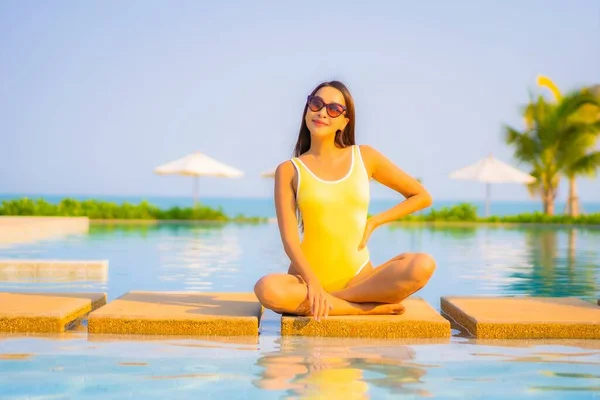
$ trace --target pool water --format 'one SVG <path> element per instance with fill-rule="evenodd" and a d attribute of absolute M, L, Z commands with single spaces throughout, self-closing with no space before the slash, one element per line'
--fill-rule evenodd
<path fill-rule="evenodd" d="M 86 335 L 85 325 L 61 335 L 30 336 L 0 335 L 0 398 L 47 399 L 72 398 L 152 398 L 285 399 L 318 398 L 369 399 L 437 397 L 442 398 L 600 398 L 600 340 L 491 341 L 471 339 L 454 329 L 451 340 L 419 340 L 314 338 L 281 338 L 278 315 L 266 311 L 258 340 L 245 338 L 195 338 Z M 0 248 L 0 258 L 81 259 L 108 259 L 108 276 L 22 276 L 0 275 L 0 291 L 106 291 L 110 301 L 131 290 L 250 291 L 263 274 L 285 271 L 288 263 L 275 224 L 163 224 L 159 225 L 92 225 L 88 234 Z M 484 227 L 440 227 L 387 225 L 376 230 L 368 243 L 375 265 L 405 251 L 424 251 L 433 255 L 439 265 L 429 284 L 417 294 L 439 310 L 439 297 L 449 295 L 575 296 L 591 302 L 600 297 L 600 229 Z"/>

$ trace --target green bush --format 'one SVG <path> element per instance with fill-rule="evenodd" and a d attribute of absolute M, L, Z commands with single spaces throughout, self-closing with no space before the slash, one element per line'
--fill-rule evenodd
<path fill-rule="evenodd" d="M 528 213 L 511 216 L 495 217 L 481 218 L 480 222 L 494 222 L 517 223 L 542 223 L 565 224 L 575 224 L 596 225 L 600 225 L 600 213 L 581 215 L 577 217 L 573 217 L 566 215 L 556 215 L 552 216 L 539 212 Z"/>
<path fill-rule="evenodd" d="M 443 207 L 437 210 L 432 208 L 428 213 L 412 215 L 399 219 L 399 221 L 414 221 L 433 222 L 437 221 L 452 222 L 476 222 L 499 223 L 534 223 L 565 224 L 600 225 L 600 213 L 588 214 L 575 217 L 571 217 L 567 215 L 558 215 L 550 216 L 540 212 L 517 214 L 519 215 L 480 217 L 477 216 L 477 206 L 467 203 L 461 203 L 450 207 Z"/>
<path fill-rule="evenodd" d="M 443 207 L 439 209 L 432 209 L 426 214 L 422 214 L 410 215 L 399 220 L 403 221 L 425 221 L 429 222 L 438 221 L 469 221 L 473 222 L 477 220 L 477 210 L 476 206 L 466 203 L 462 203 L 448 207 Z"/>
<path fill-rule="evenodd" d="M 235 218 L 228 217 L 221 208 L 215 209 L 205 206 L 198 206 L 190 208 L 173 207 L 169 209 L 163 210 L 145 201 L 138 204 L 133 204 L 126 202 L 120 204 L 96 200 L 88 200 L 80 201 L 66 197 L 57 204 L 52 204 L 42 199 L 33 200 L 28 198 L 22 198 L 15 200 L 4 200 L 0 206 L 0 215 L 13 216 L 55 216 L 88 217 L 92 219 L 129 219 L 152 220 L 188 220 L 258 222 L 264 221 L 264 218 L 254 217 L 246 217 L 238 214 Z"/>

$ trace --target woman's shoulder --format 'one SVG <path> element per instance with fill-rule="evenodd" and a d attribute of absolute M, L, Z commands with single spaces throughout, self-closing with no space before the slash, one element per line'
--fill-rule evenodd
<path fill-rule="evenodd" d="M 375 170 L 380 165 L 385 162 L 385 157 L 381 152 L 371 145 L 365 144 L 359 144 L 360 154 L 364 165 L 370 175 L 372 175 Z"/>
<path fill-rule="evenodd" d="M 280 178 L 293 177 L 295 169 L 292 159 L 288 159 L 279 163 L 275 169 L 275 178 Z"/>
<path fill-rule="evenodd" d="M 362 152 L 369 153 L 378 151 L 371 145 L 367 144 L 356 144 L 361 151 Z"/>
<path fill-rule="evenodd" d="M 370 161 L 378 158 L 380 154 L 380 152 L 372 146 L 368 144 L 357 144 L 358 147 L 360 151 L 362 158 L 366 161 Z"/>

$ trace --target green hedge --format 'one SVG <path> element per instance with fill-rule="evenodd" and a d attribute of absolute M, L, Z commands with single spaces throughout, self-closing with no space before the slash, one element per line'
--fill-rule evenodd
<path fill-rule="evenodd" d="M 144 201 L 138 204 L 133 204 L 126 202 L 121 204 L 96 200 L 80 201 L 66 197 L 57 204 L 53 204 L 41 199 L 22 198 L 15 200 L 4 200 L 0 206 L 0 215 L 13 216 L 85 216 L 91 219 L 129 219 L 152 220 L 187 220 L 212 221 L 265 222 L 267 218 L 253 217 L 247 217 L 241 214 L 233 217 L 227 216 L 221 208 L 215 209 L 205 206 L 190 207 L 188 208 L 174 207 L 164 210 Z M 540 212 L 528 213 L 506 216 L 477 217 L 477 207 L 468 203 L 461 203 L 448 207 L 443 207 L 439 209 L 432 209 L 427 213 L 415 214 L 399 219 L 400 222 L 410 221 L 421 222 L 478 222 L 501 223 L 539 223 L 600 225 L 600 213 L 588 214 L 574 218 L 567 215 L 561 215 L 549 216 Z"/>
<path fill-rule="evenodd" d="M 532 213 L 528 213 L 511 216 L 506 216 L 500 217 L 494 216 L 478 219 L 482 222 L 493 222 L 516 223 L 540 223 L 563 224 L 599 225 L 600 225 L 600 213 L 587 214 L 576 217 L 572 217 L 567 215 L 558 215 L 550 216 L 540 212 L 536 212 Z"/>
<path fill-rule="evenodd" d="M 22 198 L 15 200 L 4 200 L 0 206 L 0 215 L 13 216 L 65 216 L 74 217 L 83 216 L 92 219 L 129 219 L 152 220 L 194 220 L 217 221 L 237 221 L 260 222 L 266 219 L 255 217 L 249 217 L 238 215 L 232 218 L 226 215 L 221 208 L 215 209 L 205 206 L 198 206 L 194 208 L 188 208 L 174 207 L 164 210 L 152 205 L 146 201 L 136 204 L 125 202 L 121 204 L 96 200 L 88 200 L 80 201 L 66 197 L 57 204 L 52 204 L 42 199 L 35 200 L 27 198 Z"/>
<path fill-rule="evenodd" d="M 414 221 L 433 222 L 437 221 L 450 222 L 456 221 L 456 222 L 521 223 L 539 223 L 562 224 L 571 224 L 600 225 L 600 213 L 588 214 L 575 217 L 571 217 L 567 215 L 558 215 L 550 216 L 540 212 L 517 214 L 519 215 L 480 217 L 477 216 L 477 207 L 468 203 L 462 203 L 449 207 L 443 207 L 437 210 L 433 209 L 427 213 L 412 215 L 400 219 L 397 221 Z"/>

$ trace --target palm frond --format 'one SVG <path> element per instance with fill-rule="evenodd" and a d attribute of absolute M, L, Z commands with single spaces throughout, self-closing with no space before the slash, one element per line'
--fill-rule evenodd
<path fill-rule="evenodd" d="M 558 103 L 557 108 L 557 114 L 563 117 L 568 116 L 576 112 L 583 106 L 587 104 L 594 106 L 600 106 L 598 99 L 593 95 L 589 93 L 585 92 L 577 91 L 573 91 L 564 96 L 562 100 Z"/>
<path fill-rule="evenodd" d="M 569 172 L 571 172 L 571 176 L 583 175 L 592 176 L 596 175 L 597 171 L 600 167 L 600 151 L 595 151 L 595 152 L 587 154 L 579 158 L 579 159 L 569 166 Z"/>
<path fill-rule="evenodd" d="M 533 161 L 537 152 L 537 145 L 533 137 L 528 134 L 528 132 L 521 132 L 509 126 L 505 126 L 505 140 L 507 144 L 512 145 L 515 149 L 515 157 L 520 161 L 529 163 Z"/>
<path fill-rule="evenodd" d="M 565 126 L 564 129 L 559 132 L 558 144 L 563 151 L 570 151 L 575 150 L 578 148 L 593 148 L 600 133 L 600 130 L 595 130 L 594 124 L 578 123 L 572 123 Z"/>
<path fill-rule="evenodd" d="M 543 186 L 541 182 L 541 175 L 539 169 L 535 168 L 529 172 L 530 175 L 536 178 L 536 180 L 535 181 L 531 183 L 526 185 L 528 192 L 532 198 L 540 195 L 542 192 L 542 188 Z"/>

